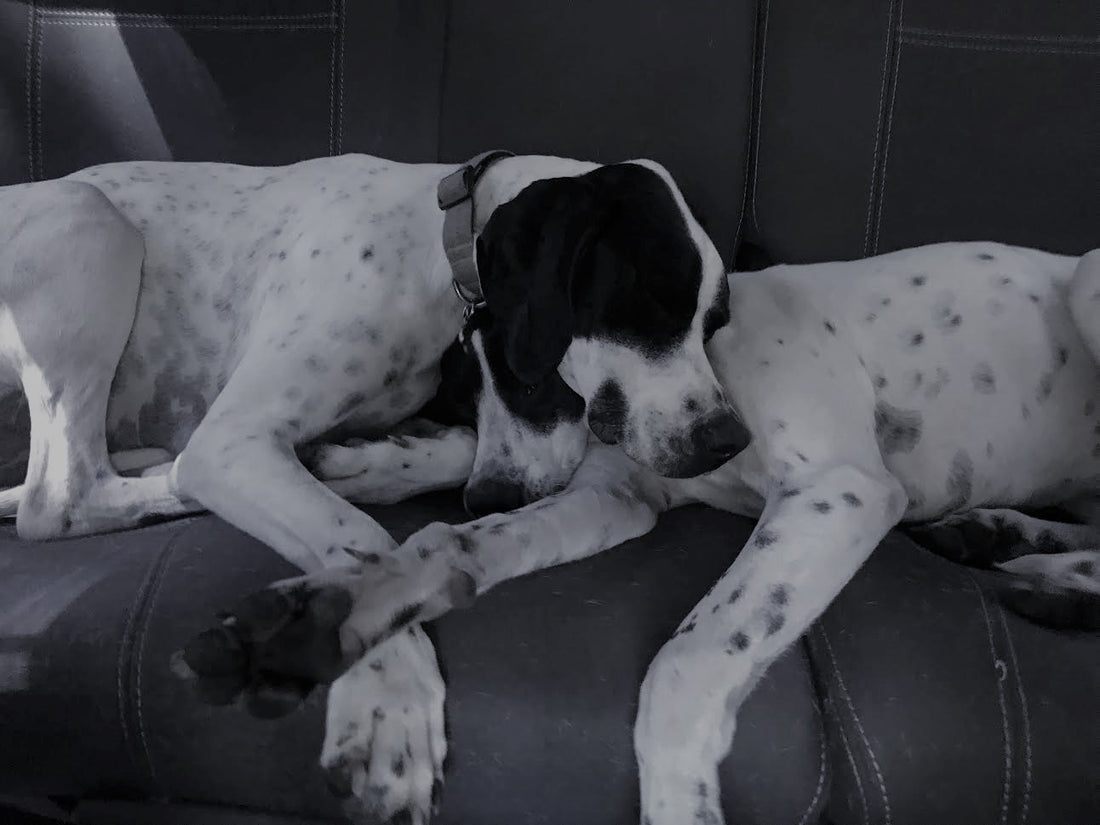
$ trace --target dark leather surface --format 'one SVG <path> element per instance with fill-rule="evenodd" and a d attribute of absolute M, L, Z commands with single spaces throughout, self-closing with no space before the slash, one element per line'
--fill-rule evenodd
<path fill-rule="evenodd" d="M 670 170 L 727 262 L 732 263 L 733 240 L 742 202 L 750 96 L 754 4 L 745 0 L 710 0 L 693 3 L 659 0 L 635 7 L 617 0 L 592 0 L 583 4 L 559 4 L 528 0 L 465 0 L 452 3 L 442 112 L 440 153 L 443 160 L 459 161 L 487 148 L 486 141 L 519 153 L 543 153 L 609 162 L 645 157 L 658 159 Z"/>
<path fill-rule="evenodd" d="M 321 739 L 323 694 L 312 695 L 303 711 L 278 722 L 256 721 L 239 711 L 201 705 L 168 670 L 169 654 L 244 593 L 296 571 L 269 550 L 214 517 L 203 517 L 97 538 L 32 545 L 5 534 L 0 543 L 0 585 L 6 689 L 0 696 L 0 780 L 8 794 L 160 798 L 322 818 L 335 816 L 337 810 L 314 766 Z M 592 825 L 635 821 L 636 775 L 631 733 L 638 689 L 650 658 L 740 549 L 752 524 L 696 506 L 667 516 L 652 535 L 596 558 L 504 585 L 466 612 L 450 614 L 433 627 L 449 689 L 448 709 L 451 744 L 441 823 L 537 823 L 551 810 L 556 821 Z M 744 708 L 739 738 L 722 774 L 731 810 L 740 822 L 790 823 L 824 802 L 821 727 L 803 649 L 795 648 L 772 669 Z M 374 511 L 399 538 L 431 519 L 462 520 L 457 496 L 439 496 Z"/>
<path fill-rule="evenodd" d="M 1100 23 L 1093 0 L 1002 4 L 994 0 L 884 0 L 830 3 L 761 1 L 761 29 L 765 35 L 758 62 L 759 111 L 750 179 L 756 183 L 746 218 L 753 224 L 749 239 L 762 246 L 772 261 L 792 263 L 853 258 L 941 240 L 994 240 L 1078 255 L 1097 245 L 1100 222 L 1100 100 L 1095 93 L 1100 61 Z"/>

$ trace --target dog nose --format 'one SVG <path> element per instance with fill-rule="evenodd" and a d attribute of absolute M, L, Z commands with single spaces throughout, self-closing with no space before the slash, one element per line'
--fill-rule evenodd
<path fill-rule="evenodd" d="M 745 448 L 751 440 L 751 435 L 747 429 L 732 412 L 721 412 L 711 416 L 695 429 L 692 438 L 696 452 L 700 455 L 708 455 L 716 459 L 728 460 Z"/>
<path fill-rule="evenodd" d="M 494 479 L 489 479 L 473 484 L 467 485 L 463 495 L 464 506 L 469 515 L 476 518 L 495 513 L 510 511 L 524 506 L 526 502 L 523 487 L 515 483 Z"/>

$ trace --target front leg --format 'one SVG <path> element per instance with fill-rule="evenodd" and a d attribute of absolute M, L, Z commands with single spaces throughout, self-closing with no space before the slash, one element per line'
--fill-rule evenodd
<path fill-rule="evenodd" d="M 419 625 L 414 625 L 371 651 L 334 682 L 329 690 L 325 736 L 320 762 L 334 794 L 347 800 L 344 805 L 352 821 L 404 822 L 410 825 L 427 825 L 438 801 L 447 746 L 444 728 L 444 705 L 445 687 L 431 642 Z"/>
<path fill-rule="evenodd" d="M 716 769 L 731 745 L 738 708 L 768 665 L 812 624 L 901 516 L 907 503 L 901 486 L 884 471 L 869 473 L 848 464 L 790 477 L 770 493 L 760 521 L 739 557 L 657 654 L 643 683 L 635 732 L 635 746 L 640 769 L 642 822 L 646 825 L 719 825 L 723 822 Z"/>
<path fill-rule="evenodd" d="M 594 447 L 564 492 L 510 513 L 492 515 L 461 525 L 431 524 L 411 536 L 392 554 L 364 554 L 360 568 L 323 571 L 274 585 L 247 598 L 222 627 L 199 634 L 185 649 L 183 658 L 203 683 L 232 669 L 245 692 L 260 678 L 287 677 L 328 683 L 369 650 L 411 623 L 431 620 L 508 579 L 597 553 L 648 532 L 670 502 L 665 483 L 630 462 L 615 449 Z M 259 611 L 264 615 L 265 632 L 257 634 L 251 630 L 251 617 Z M 226 651 L 247 651 L 231 660 Z M 247 645 L 238 640 L 242 631 L 248 634 Z"/>

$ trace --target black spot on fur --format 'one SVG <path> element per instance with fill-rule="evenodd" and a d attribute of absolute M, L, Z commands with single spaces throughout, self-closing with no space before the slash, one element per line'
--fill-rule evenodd
<path fill-rule="evenodd" d="M 879 390 L 884 389 L 888 385 L 888 381 L 885 375 L 880 374 L 875 376 L 873 380 L 874 387 Z"/>
<path fill-rule="evenodd" d="M 884 453 L 888 454 L 912 452 L 922 436 L 923 419 L 919 411 L 900 409 L 884 402 L 878 402 L 874 414 L 876 438 L 879 442 Z"/>
<path fill-rule="evenodd" d="M 770 546 L 778 541 L 778 534 L 773 530 L 766 528 L 759 528 L 753 540 L 753 546 L 762 548 Z"/>
<path fill-rule="evenodd" d="M 811 504 L 816 513 L 825 514 L 832 510 L 832 505 L 826 501 L 816 501 Z"/>
<path fill-rule="evenodd" d="M 927 280 L 927 276 L 923 274 L 918 274 L 910 277 L 910 285 L 916 288 L 923 286 Z"/>
<path fill-rule="evenodd" d="M 1054 376 L 1052 372 L 1045 372 L 1040 377 L 1039 385 L 1036 394 L 1036 400 L 1041 403 L 1049 398 L 1052 392 Z"/>
<path fill-rule="evenodd" d="M 985 394 L 994 394 L 996 390 L 995 376 L 989 363 L 984 362 L 980 362 L 975 366 L 971 376 L 974 388 L 978 393 Z"/>
<path fill-rule="evenodd" d="M 995 260 L 995 256 L 991 254 L 982 252 L 984 253 L 979 253 L 975 256 L 978 260 L 989 261 Z"/>
<path fill-rule="evenodd" d="M 737 586 L 731 593 L 727 601 L 727 604 L 733 604 L 738 601 L 743 594 L 743 587 Z"/>
<path fill-rule="evenodd" d="M 405 606 L 396 612 L 390 622 L 389 628 L 391 632 L 395 632 L 404 626 L 414 621 L 423 609 L 423 603 L 416 603 Z"/>
<path fill-rule="evenodd" d="M 825 328 L 830 334 L 836 335 L 836 327 L 831 321 L 827 320 L 823 323 Z"/>
<path fill-rule="evenodd" d="M 731 635 L 729 642 L 732 647 L 740 651 L 743 651 L 747 649 L 750 643 L 750 639 L 746 633 L 742 631 L 739 631 Z"/>
<path fill-rule="evenodd" d="M 316 248 L 311 250 L 310 258 L 316 258 L 321 254 L 321 250 Z"/>
<path fill-rule="evenodd" d="M 841 497 L 844 502 L 851 507 L 861 507 L 863 503 L 861 499 L 855 494 L 851 492 L 844 492 Z"/>
<path fill-rule="evenodd" d="M 394 775 L 401 778 L 404 775 L 406 768 L 404 756 L 399 755 L 392 760 L 391 769 Z"/>
<path fill-rule="evenodd" d="M 1089 560 L 1082 560 L 1073 564 L 1070 569 L 1073 573 L 1089 577 L 1093 576 L 1095 573 L 1095 566 L 1093 562 Z"/>
<path fill-rule="evenodd" d="M 924 340 L 924 334 L 921 332 L 916 332 L 911 335 L 908 342 L 910 347 L 918 347 L 922 345 Z"/>
<path fill-rule="evenodd" d="M 785 617 L 782 613 L 774 612 L 769 612 L 766 617 L 765 635 L 769 637 L 780 631 L 785 624 Z"/>
<path fill-rule="evenodd" d="M 779 495 L 779 499 L 784 499 L 796 497 L 800 495 L 802 491 L 798 488 L 792 488 L 787 488 L 782 490 Z"/>
<path fill-rule="evenodd" d="M 374 254 L 374 250 L 372 246 L 368 246 L 363 248 L 360 256 L 362 261 L 367 261 L 373 258 Z"/>
<path fill-rule="evenodd" d="M 771 603 L 778 606 L 785 606 L 789 601 L 789 591 L 787 585 L 777 585 L 771 589 L 770 598 Z"/>
<path fill-rule="evenodd" d="M 1064 346 L 1058 346 L 1056 355 L 1059 366 L 1064 366 L 1067 364 L 1069 356 L 1069 350 Z"/>

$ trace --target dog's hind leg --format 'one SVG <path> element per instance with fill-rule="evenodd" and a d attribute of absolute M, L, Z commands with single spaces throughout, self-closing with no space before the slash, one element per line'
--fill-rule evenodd
<path fill-rule="evenodd" d="M 1013 609 L 1039 623 L 1058 627 L 1100 629 L 1100 528 L 1093 523 L 1081 524 L 1049 521 L 1008 509 L 975 509 L 931 523 L 908 528 L 908 532 L 923 546 L 942 556 L 958 563 L 1001 571 L 997 586 L 1003 601 Z M 1097 514 L 1094 501 L 1068 504 L 1070 511 L 1093 520 Z"/>
<path fill-rule="evenodd" d="M 298 452 L 308 469 L 331 490 L 347 500 L 357 504 L 391 504 L 419 494 L 461 486 L 468 478 L 472 468 L 476 446 L 476 435 L 466 427 L 425 427 L 409 426 L 381 440 L 342 444 L 322 444 Z"/>
<path fill-rule="evenodd" d="M 72 536 L 129 526 L 151 514 L 172 515 L 196 509 L 172 495 L 165 480 L 122 479 L 111 465 L 106 444 L 106 413 L 111 384 L 135 316 L 144 250 L 142 237 L 96 187 L 69 181 L 56 181 L 20 190 L 20 210 L 28 217 L 1 237 L 8 264 L 0 281 L 0 356 L 18 377 L 28 404 L 31 429 L 27 473 L 21 494 L 9 493 L 7 505 L 18 495 L 16 522 L 18 533 L 27 539 Z"/>

